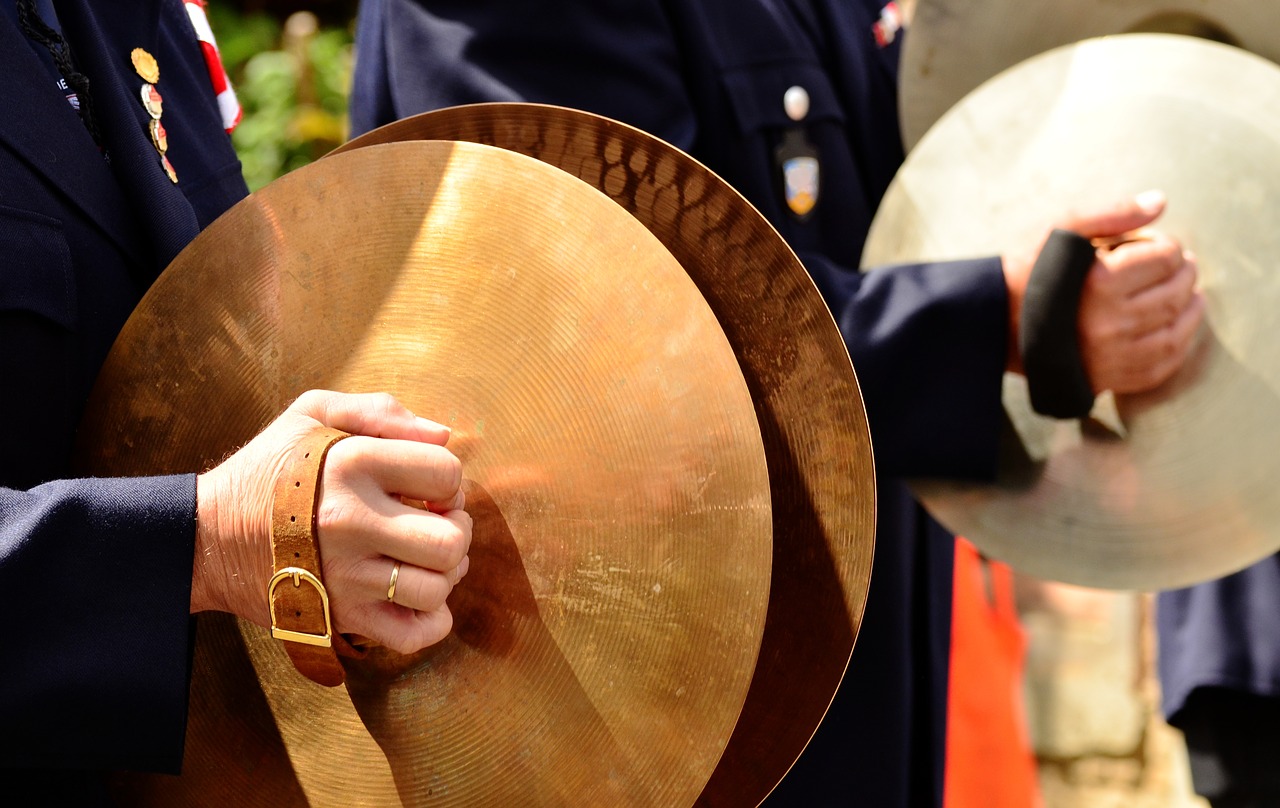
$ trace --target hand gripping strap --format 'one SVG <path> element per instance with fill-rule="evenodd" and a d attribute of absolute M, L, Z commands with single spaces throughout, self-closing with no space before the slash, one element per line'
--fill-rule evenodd
<path fill-rule="evenodd" d="M 1034 265 L 1023 302 L 1019 330 L 1019 345 L 1033 409 L 1041 414 L 1061 419 L 1085 417 L 1092 408 L 1095 395 L 1086 375 L 1080 351 L 1077 324 L 1079 303 L 1084 282 L 1097 254 L 1092 242 L 1075 233 L 1064 230 L 1054 230 L 1049 236 Z"/>
<path fill-rule="evenodd" d="M 332 630 L 328 599 L 321 573 L 321 561 L 315 534 L 320 485 L 327 451 L 348 434 L 335 429 L 317 428 L 305 436 L 292 452 L 276 484 L 272 518 L 274 576 L 267 590 L 272 618 L 272 636 L 284 641 L 284 648 L 300 673 L 321 685 L 336 686 L 344 682 L 344 671 L 337 657 L 336 649 L 347 644 Z"/>

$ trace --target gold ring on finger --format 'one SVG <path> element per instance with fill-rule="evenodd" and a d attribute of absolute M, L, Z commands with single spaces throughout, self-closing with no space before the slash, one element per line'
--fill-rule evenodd
<path fill-rule="evenodd" d="M 394 565 L 390 576 L 389 585 L 387 591 L 387 601 L 393 603 L 399 574 L 402 562 L 398 561 Z"/>

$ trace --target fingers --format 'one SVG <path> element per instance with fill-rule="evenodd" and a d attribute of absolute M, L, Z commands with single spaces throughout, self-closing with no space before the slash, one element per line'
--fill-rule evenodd
<path fill-rule="evenodd" d="M 389 557 L 432 571 L 447 572 L 460 566 L 469 552 L 473 526 L 472 516 L 461 508 L 437 514 L 407 505 L 377 488 L 364 487 L 365 491 L 346 490 L 338 483 L 322 500 L 318 517 L 322 556 L 328 569 L 331 560 L 342 570 L 372 558 Z M 367 574 L 352 574 L 358 580 L 367 579 Z"/>
<path fill-rule="evenodd" d="M 338 609 L 334 608 L 334 622 L 339 632 L 350 637 L 360 637 L 362 645 L 380 645 L 402 654 L 412 654 L 444 639 L 452 629 L 453 618 L 447 604 L 430 611 L 418 611 L 383 601 L 379 604 L 366 604 L 348 613 L 340 615 Z"/>
<path fill-rule="evenodd" d="M 1114 285 L 1114 293 L 1121 296 L 1128 297 L 1169 281 L 1191 264 L 1191 278 L 1194 283 L 1195 273 L 1194 262 L 1177 241 L 1162 233 L 1154 232 L 1139 240 L 1126 242 L 1114 248 L 1099 251 L 1098 262 L 1105 271 L 1097 278 L 1089 279 Z"/>
<path fill-rule="evenodd" d="M 469 557 L 465 557 L 461 563 L 446 571 L 426 569 L 392 557 L 380 556 L 361 560 L 350 573 L 350 579 L 359 589 L 359 596 L 372 604 L 385 603 L 417 611 L 433 611 L 443 606 L 454 588 L 465 576 L 470 566 Z M 394 592 L 389 585 L 397 562 L 400 570 L 395 573 Z M 388 602 L 388 594 L 394 595 Z"/>
<path fill-rule="evenodd" d="M 357 435 L 417 441 L 443 446 L 447 442 L 450 432 L 449 428 L 424 418 L 417 417 L 390 395 L 385 393 L 349 394 L 318 390 L 305 392 L 291 407 L 331 427 Z"/>
<path fill-rule="evenodd" d="M 295 404 L 296 412 L 355 434 L 331 447 L 322 473 L 316 533 L 335 626 L 339 632 L 361 635 L 402 653 L 410 653 L 445 637 L 453 622 L 445 600 L 469 567 L 472 519 L 464 509 L 461 462 L 444 445 L 449 430 L 416 417 L 388 395 L 351 396 L 317 391 L 302 395 Z M 394 562 L 399 561 L 393 603 L 387 600 Z"/>
<path fill-rule="evenodd" d="M 1091 384 L 1095 390 L 1108 389 L 1118 393 L 1137 393 L 1155 388 L 1176 374 L 1188 358 L 1194 346 L 1195 335 L 1204 317 L 1205 303 L 1202 293 L 1193 291 L 1187 303 L 1175 316 L 1156 328 L 1140 333 L 1135 329 L 1132 333 L 1101 329 L 1082 333 L 1082 355 Z"/>
<path fill-rule="evenodd" d="M 458 566 L 446 572 L 425 569 L 401 562 L 396 577 L 393 601 L 388 601 L 389 584 L 396 562 L 386 556 L 362 561 L 347 578 L 360 590 L 355 598 L 349 596 L 334 604 L 334 620 L 340 632 L 359 635 L 403 654 L 410 654 L 443 639 L 452 628 L 452 616 L 445 601 L 469 569 L 469 558 L 465 557 Z"/>
<path fill-rule="evenodd" d="M 347 484 L 358 487 L 373 487 L 380 491 L 429 504 L 450 504 L 456 501 L 460 492 L 462 477 L 461 463 L 450 451 L 438 445 L 402 440 L 378 440 L 361 437 L 352 437 L 337 444 L 331 449 L 325 474 L 327 483 L 332 469 L 334 476 L 342 476 Z"/>
<path fill-rule="evenodd" d="M 1129 335 L 1136 338 L 1170 326 L 1178 320 L 1196 297 L 1197 271 L 1192 261 L 1185 261 L 1164 281 L 1141 289 L 1130 297 L 1127 309 L 1128 318 L 1124 328 Z"/>
<path fill-rule="evenodd" d="M 1060 226 L 1078 233 L 1086 238 L 1105 238 L 1122 234 L 1146 226 L 1160 216 L 1166 205 L 1166 199 L 1162 191 L 1153 190 L 1144 192 L 1130 199 L 1122 200 L 1113 206 L 1071 216 L 1060 222 Z"/>
<path fill-rule="evenodd" d="M 1204 312 L 1204 300 L 1196 288 L 1198 271 L 1194 257 L 1169 236 L 1156 232 L 1102 251 L 1083 287 L 1079 311 L 1080 351 L 1091 386 L 1097 391 L 1110 390 L 1120 393 L 1134 393 L 1152 389 L 1173 376 L 1187 359 Z"/>
<path fill-rule="evenodd" d="M 379 628 L 381 636 L 372 637 L 385 646 L 401 654 L 410 654 L 441 641 L 448 635 L 453 625 L 453 616 L 446 605 L 432 611 L 416 611 L 387 604 L 387 609 L 383 615 Z"/>
<path fill-rule="evenodd" d="M 1164 327 L 1148 333 L 1135 342 L 1129 359 L 1130 369 L 1125 378 L 1127 382 L 1117 382 L 1112 388 L 1119 393 L 1133 393 L 1153 389 L 1173 377 L 1186 361 L 1193 348 L 1195 335 L 1203 319 L 1205 304 L 1202 296 L 1197 293 L 1173 322 Z"/>
<path fill-rule="evenodd" d="M 370 524 L 377 536 L 368 543 L 369 550 L 424 568 L 440 571 L 450 570 L 460 565 L 469 551 L 472 533 L 472 518 L 467 512 L 460 510 L 439 514 L 425 513 L 411 508 L 405 512 L 388 517 L 372 516 Z"/>

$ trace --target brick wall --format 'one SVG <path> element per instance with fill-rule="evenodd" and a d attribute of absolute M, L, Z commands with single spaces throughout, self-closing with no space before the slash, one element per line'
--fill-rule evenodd
<path fill-rule="evenodd" d="M 1098 591 L 1022 578 L 1018 582 L 1019 605 L 1029 640 L 1026 681 L 1027 714 L 1038 759 L 1045 808 L 1209 808 L 1191 792 L 1185 749 L 1180 734 L 1165 724 L 1159 712 L 1159 688 L 1155 673 L 1154 599 L 1147 595 Z"/>

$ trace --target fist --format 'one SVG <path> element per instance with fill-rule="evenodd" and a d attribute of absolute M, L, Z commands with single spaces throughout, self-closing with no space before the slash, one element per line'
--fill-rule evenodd
<path fill-rule="evenodd" d="M 265 626 L 271 624 L 265 589 L 272 572 L 271 512 L 276 480 L 293 447 L 312 429 L 326 425 L 352 434 L 333 446 L 325 463 L 317 512 L 317 538 L 335 631 L 362 636 L 402 653 L 410 653 L 445 638 L 453 622 L 445 599 L 467 571 L 472 525 L 461 490 L 461 463 L 446 447 L 449 429 L 414 415 L 388 394 L 353 395 L 313 390 L 301 396 L 265 430 L 220 465 L 199 477 L 197 484 L 197 543 L 192 592 L 192 612 L 214 609 L 233 613 Z M 395 575 L 394 600 L 388 598 L 393 571 Z"/>

